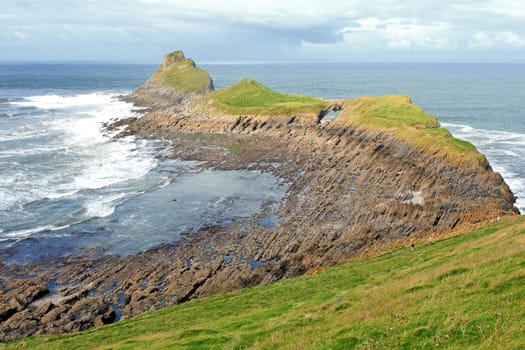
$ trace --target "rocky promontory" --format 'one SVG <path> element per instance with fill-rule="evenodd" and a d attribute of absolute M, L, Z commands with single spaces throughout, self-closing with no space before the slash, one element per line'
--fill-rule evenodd
<path fill-rule="evenodd" d="M 427 114 L 404 96 L 364 97 L 355 99 L 325 100 L 307 96 L 284 94 L 272 90 L 251 79 L 245 79 L 223 90 L 215 91 L 210 76 L 178 51 L 164 57 L 162 65 L 144 85 L 125 98 L 149 109 L 142 117 L 118 122 L 113 126 L 125 127 L 123 135 L 133 134 L 145 138 L 162 138 L 171 142 L 174 158 L 202 161 L 200 167 L 221 170 L 238 169 L 271 172 L 289 184 L 289 191 L 279 206 L 265 205 L 258 214 L 226 225 L 207 227 L 178 240 L 133 256 L 71 256 L 67 259 L 32 263 L 22 266 L 2 266 L 0 277 L 0 339 L 7 340 L 38 333 L 51 333 L 81 330 L 195 298 L 271 282 L 349 260 L 361 254 L 386 250 L 391 246 L 438 238 L 480 222 L 518 213 L 514 205 L 515 198 L 500 175 L 492 170 L 487 160 L 469 143 L 453 138 L 447 130 L 440 127 L 436 117 Z"/>

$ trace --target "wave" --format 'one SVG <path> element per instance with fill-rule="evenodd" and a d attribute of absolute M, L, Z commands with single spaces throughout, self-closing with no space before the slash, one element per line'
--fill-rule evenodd
<path fill-rule="evenodd" d="M 501 174 L 513 192 L 517 197 L 516 205 L 521 212 L 525 212 L 525 134 L 516 132 L 476 128 L 468 125 L 447 123 L 442 123 L 442 126 L 448 128 L 454 136 L 468 141 L 474 144 L 480 151 L 486 155 L 493 169 Z"/>
<path fill-rule="evenodd" d="M 464 135 L 470 135 L 474 137 L 482 137 L 490 142 L 498 141 L 504 143 L 519 145 L 525 145 L 525 134 L 516 132 L 496 130 L 490 130 L 481 128 L 477 128 L 467 125 L 461 124 L 445 123 L 441 123 L 442 126 L 456 133 Z"/>
<path fill-rule="evenodd" d="M 0 241 L 13 240 L 20 240 L 31 236 L 37 233 L 48 231 L 55 231 L 64 229 L 70 227 L 70 225 L 57 226 L 49 225 L 43 225 L 45 226 L 40 226 L 32 228 L 8 232 L 2 234 L 2 237 L 0 237 Z"/>
<path fill-rule="evenodd" d="M 117 206 L 123 202 L 128 196 L 128 194 L 118 193 L 114 194 L 100 198 L 95 198 L 88 200 L 84 202 L 83 206 L 86 212 L 85 216 L 89 218 L 95 218 L 106 217 L 112 214 L 115 210 Z"/>
<path fill-rule="evenodd" d="M 43 199 L 58 199 L 71 196 L 79 192 L 79 190 L 71 190 L 73 191 L 63 192 L 54 192 L 46 194 L 45 198 Z"/>
<path fill-rule="evenodd" d="M 111 215 L 119 204 L 143 190 L 145 186 L 156 186 L 158 181 L 164 186 L 165 180 L 149 182 L 142 179 L 159 164 L 155 154 L 158 144 L 154 141 L 136 140 L 132 137 L 114 139 L 102 131 L 103 124 L 110 121 L 138 115 L 132 104 L 119 100 L 116 93 L 91 93 L 70 96 L 48 95 L 27 97 L 23 100 L 10 103 L 21 108 L 31 107 L 43 109 L 37 113 L 26 113 L 14 123 L 8 124 L 0 142 L 0 171 L 0 212 L 3 216 L 1 237 L 26 237 L 35 233 L 55 228 L 57 222 L 73 225 L 91 218 Z M 57 220 L 55 206 L 72 204 L 68 214 L 64 211 L 64 217 Z M 21 224 L 32 229 L 16 230 Z M 36 207 L 30 203 L 40 203 Z M 46 217 L 55 216 L 53 220 Z"/>
<path fill-rule="evenodd" d="M 75 107 L 74 108 L 90 106 L 97 106 L 104 102 L 108 102 L 116 96 L 116 94 L 101 92 L 94 92 L 94 93 L 71 95 L 58 95 L 54 94 L 46 95 L 40 95 L 24 97 L 23 101 L 12 101 L 8 103 L 11 105 L 25 107 L 33 107 L 43 109 L 58 109 Z"/>

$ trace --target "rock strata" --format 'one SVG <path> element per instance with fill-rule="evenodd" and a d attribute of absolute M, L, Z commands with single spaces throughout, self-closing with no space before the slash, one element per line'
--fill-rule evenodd
<path fill-rule="evenodd" d="M 253 217 L 236 221 L 227 226 L 207 227 L 182 239 L 133 256 L 122 257 L 85 254 L 58 261 L 37 262 L 21 266 L 2 266 L 0 277 L 0 340 L 10 340 L 37 333 L 69 332 L 109 323 L 148 311 L 217 293 L 268 283 L 348 260 L 374 247 L 442 235 L 469 225 L 517 212 L 514 206 L 515 198 L 499 174 L 492 171 L 487 161 L 472 162 L 400 139 L 397 134 L 337 121 L 321 123 L 319 116 L 261 115 L 229 115 L 211 108 L 203 108 L 203 95 L 213 87 L 187 93 L 151 80 L 127 98 L 152 109 L 140 118 L 126 121 L 128 126 L 124 133 L 145 137 L 160 137 L 171 140 L 176 158 L 202 161 L 202 167 L 220 170 L 245 169 L 271 172 L 289 183 L 289 193 L 277 209 L 267 205 Z M 186 60 L 181 52 L 164 58 L 162 69 Z M 352 115 L 348 102 L 343 100 L 331 103 L 344 115 Z"/>

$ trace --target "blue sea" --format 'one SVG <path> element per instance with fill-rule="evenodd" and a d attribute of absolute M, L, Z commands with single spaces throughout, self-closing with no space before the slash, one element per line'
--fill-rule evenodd
<path fill-rule="evenodd" d="M 111 254 L 131 254 L 178 238 L 182 233 L 195 231 L 206 225 L 221 223 L 256 213 L 265 201 L 277 201 L 285 195 L 288 186 L 272 175 L 254 172 L 196 171 L 197 163 L 169 160 L 170 148 L 165 142 L 140 140 L 130 137 L 114 141 L 102 128 L 102 124 L 116 119 L 140 115 L 140 110 L 118 99 L 119 95 L 129 93 L 141 85 L 158 67 L 153 65 L 66 64 L 0 64 L 0 258 L 5 262 L 24 262 L 73 251 L 78 247 L 101 247 Z M 200 66 L 209 71 L 217 88 L 222 88 L 245 77 L 251 77 L 278 91 L 330 98 L 354 97 L 364 95 L 409 95 L 415 103 L 436 116 L 457 137 L 470 141 L 487 156 L 494 169 L 501 173 L 518 198 L 517 207 L 525 212 L 525 64 L 433 64 L 281 63 L 277 64 L 206 64 Z"/>

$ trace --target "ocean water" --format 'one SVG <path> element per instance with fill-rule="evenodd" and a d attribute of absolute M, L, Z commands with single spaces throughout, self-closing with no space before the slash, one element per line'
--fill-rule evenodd
<path fill-rule="evenodd" d="M 101 247 L 113 254 L 131 254 L 178 238 L 181 233 L 194 231 L 203 226 L 249 215 L 259 210 L 262 203 L 269 200 L 278 201 L 286 192 L 287 186 L 271 175 L 252 172 L 196 172 L 194 163 L 165 160 L 170 151 L 168 145 L 158 141 L 138 140 L 132 137 L 114 140 L 101 129 L 103 122 L 140 114 L 139 110 L 116 98 L 140 86 L 158 66 L 152 65 L 12 64 L 0 66 L 0 258 L 7 262 L 23 262 L 72 251 L 77 247 Z M 481 64 L 316 64 L 281 64 L 201 65 L 212 74 L 216 88 L 221 88 L 248 76 L 280 91 L 330 98 L 396 94 L 410 95 L 413 101 L 437 117 L 456 136 L 470 141 L 486 154 L 494 169 L 502 174 L 518 198 L 517 206 L 525 211 L 525 77 L 525 65 Z"/>
<path fill-rule="evenodd" d="M 273 175 L 250 171 L 196 171 L 196 162 L 184 162 L 167 159 L 171 151 L 169 145 L 160 141 L 142 140 L 129 137 L 115 140 L 102 127 L 107 121 L 140 115 L 141 111 L 118 99 L 119 95 L 128 93 L 143 83 L 155 68 L 151 66 L 87 65 L 0 65 L 0 149 L 0 259 L 8 263 L 55 257 L 64 254 L 78 254 L 78 248 L 102 248 L 108 254 L 128 255 L 176 240 L 184 233 L 194 232 L 204 226 L 218 224 L 254 214 L 268 201 L 279 201 L 287 192 L 287 185 Z"/>

